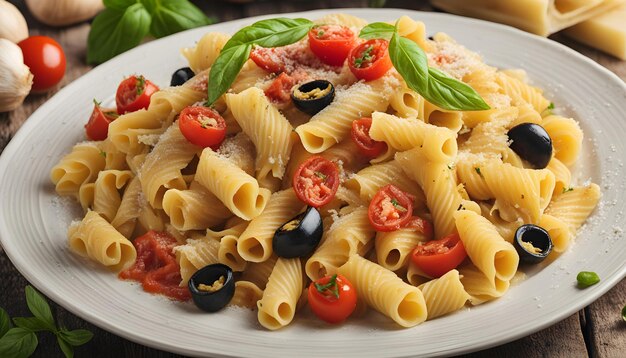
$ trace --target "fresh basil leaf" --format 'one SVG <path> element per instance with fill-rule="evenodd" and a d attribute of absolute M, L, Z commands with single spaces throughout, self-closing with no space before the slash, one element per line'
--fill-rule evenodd
<path fill-rule="evenodd" d="M 410 40 L 399 36 L 397 32 L 394 32 L 389 43 L 389 53 L 391 61 L 395 68 L 405 81 L 410 88 L 422 95 L 428 88 L 428 64 L 426 54 L 417 44 Z"/>
<path fill-rule="evenodd" d="M 113 57 L 138 45 L 141 41 L 148 33 L 150 25 L 151 19 L 150 15 L 142 4 L 136 3 L 122 11 L 111 9 L 106 9 L 102 12 L 94 19 L 88 38 L 87 62 L 92 64 L 105 62 Z"/>
<path fill-rule="evenodd" d="M 12 326 L 8 313 L 2 308 L 0 308 L 0 338 L 4 336 L 12 327 Z"/>
<path fill-rule="evenodd" d="M 272 19 L 262 20 L 243 28 L 233 35 L 229 41 L 225 45 L 222 51 L 234 46 L 249 44 L 255 44 L 262 47 L 278 47 L 288 45 L 296 42 L 305 36 L 309 31 L 313 27 L 314 23 L 307 19 L 299 18 L 294 19 L 288 18 L 274 18 Z"/>
<path fill-rule="evenodd" d="M 158 38 L 170 35 L 182 31 L 210 24 L 214 22 L 210 19 L 198 8 L 187 0 L 141 0 L 150 14 L 152 19 L 150 26 L 150 33 L 154 36 Z"/>
<path fill-rule="evenodd" d="M 37 336 L 29 330 L 17 327 L 9 330 L 0 340 L 0 356 L 3 357 L 25 358 L 30 356 L 35 351 L 38 344 Z"/>
<path fill-rule="evenodd" d="M 396 30 L 394 26 L 386 23 L 380 22 L 375 22 L 368 25 L 362 28 L 359 34 L 359 37 L 365 39 L 384 39 L 388 40 L 392 37 Z"/>
<path fill-rule="evenodd" d="M 386 0 L 369 0 L 369 6 L 372 7 L 376 7 L 381 8 L 385 6 Z"/>
<path fill-rule="evenodd" d="M 103 0 L 103 3 L 105 7 L 109 9 L 113 9 L 121 11 L 123 11 L 134 4 L 139 2 L 139 0 Z"/>
<path fill-rule="evenodd" d="M 73 346 L 64 340 L 61 336 L 57 336 L 57 341 L 60 347 L 66 358 L 73 358 L 74 354 L 74 350 Z"/>
<path fill-rule="evenodd" d="M 93 337 L 93 333 L 87 330 L 80 329 L 69 331 L 65 329 L 61 329 L 59 332 L 59 336 L 63 338 L 63 340 L 73 346 L 79 346 L 84 344 L 90 341 Z"/>
<path fill-rule="evenodd" d="M 232 47 L 222 51 L 211 68 L 209 75 L 208 86 L 208 103 L 212 104 L 223 94 L 227 91 L 248 59 L 252 48 L 252 44 L 244 44 L 244 45 Z"/>
<path fill-rule="evenodd" d="M 466 110 L 470 111 L 491 109 L 482 98 L 473 88 L 468 85 L 449 76 L 440 70 L 433 68 L 429 68 L 429 72 L 428 89 L 426 93 L 421 93 L 428 101 L 444 109 L 451 110 Z"/>
<path fill-rule="evenodd" d="M 27 329 L 33 332 L 36 332 L 48 330 L 48 328 L 46 324 L 42 322 L 39 318 L 35 317 L 14 317 L 13 321 L 17 327 Z"/>
<path fill-rule="evenodd" d="M 33 315 L 40 320 L 44 327 L 54 332 L 56 331 L 56 329 L 53 316 L 49 306 L 45 298 L 32 287 L 33 286 L 28 285 L 25 289 L 27 306 Z"/>

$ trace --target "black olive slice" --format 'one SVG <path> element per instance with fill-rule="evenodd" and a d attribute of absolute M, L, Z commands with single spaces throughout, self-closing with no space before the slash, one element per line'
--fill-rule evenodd
<path fill-rule="evenodd" d="M 552 142 L 550 136 L 542 126 L 532 123 L 522 123 L 510 129 L 507 134 L 511 141 L 510 148 L 523 159 L 532 165 L 536 169 L 542 169 L 547 166 L 552 156 Z"/>
<path fill-rule="evenodd" d="M 173 73 L 171 78 L 170 85 L 171 86 L 178 86 L 183 84 L 196 75 L 195 74 L 189 67 L 185 67 L 177 70 Z"/>
<path fill-rule="evenodd" d="M 274 252 L 280 257 L 287 258 L 303 257 L 313 252 L 318 245 L 322 237 L 323 231 L 322 219 L 317 209 L 309 206 L 306 211 L 293 218 L 284 224 L 275 232 L 272 243 Z"/>
<path fill-rule="evenodd" d="M 196 306 L 205 311 L 210 312 L 215 312 L 221 309 L 229 303 L 233 296 L 235 291 L 235 284 L 232 270 L 229 266 L 222 264 L 212 264 L 204 267 L 197 271 L 189 280 L 188 285 L 190 291 L 194 302 Z"/>
<path fill-rule="evenodd" d="M 330 104 L 334 100 L 335 91 L 334 86 L 329 81 L 323 80 L 315 80 L 301 85 L 294 88 L 291 94 L 291 97 L 296 107 L 300 110 L 308 114 L 313 115 L 317 113 Z"/>
<path fill-rule="evenodd" d="M 520 257 L 520 261 L 524 263 L 535 264 L 544 260 L 552 250 L 553 244 L 549 234 L 546 230 L 538 226 L 531 224 L 521 226 L 516 230 L 514 240 L 514 246 Z"/>

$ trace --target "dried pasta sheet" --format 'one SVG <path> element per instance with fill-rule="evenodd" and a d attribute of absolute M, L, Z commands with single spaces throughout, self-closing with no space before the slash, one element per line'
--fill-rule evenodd
<path fill-rule="evenodd" d="M 624 0 L 518 0 L 514 1 L 492 0 L 431 0 L 433 6 L 455 14 L 479 18 L 491 21 L 498 22 L 514 26 L 526 31 L 545 36 L 582 22 L 624 3 Z"/>

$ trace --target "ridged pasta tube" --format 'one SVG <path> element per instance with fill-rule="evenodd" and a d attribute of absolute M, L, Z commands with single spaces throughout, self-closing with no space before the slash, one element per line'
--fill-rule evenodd
<path fill-rule="evenodd" d="M 175 256 L 180 268 L 180 272 L 182 280 L 179 286 L 184 286 L 195 272 L 207 265 L 217 263 L 219 262 L 218 257 L 219 242 L 212 239 L 189 239 L 185 245 L 176 246 L 174 249 Z"/>
<path fill-rule="evenodd" d="M 219 32 L 211 32 L 202 36 L 197 42 L 194 47 L 186 48 L 181 49 L 181 52 L 188 62 L 189 66 L 193 71 L 194 73 L 198 73 L 211 67 L 219 55 L 224 45 L 230 38 L 230 36 Z"/>
<path fill-rule="evenodd" d="M 84 142 L 75 145 L 70 152 L 61 159 L 58 164 L 53 167 L 50 173 L 50 178 L 55 185 L 55 189 L 58 194 L 63 196 L 70 195 L 79 198 L 79 191 L 81 186 L 86 183 L 95 181 L 99 172 L 105 168 L 105 159 L 100 149 L 95 142 Z"/>
<path fill-rule="evenodd" d="M 115 230 L 116 229 L 97 213 L 89 210 L 81 222 L 71 225 L 68 230 L 68 243 L 71 250 L 80 255 L 94 260 L 115 271 L 119 271 L 128 267 L 135 263 L 136 255 L 136 250 L 132 243 L 121 234 Z"/>
<path fill-rule="evenodd" d="M 458 269 L 461 276 L 460 280 L 466 291 L 470 296 L 470 303 L 473 305 L 477 305 L 503 296 L 508 290 L 510 286 L 510 280 L 501 280 L 496 277 L 495 279 L 490 279 L 476 267 L 472 265 L 468 265 Z"/>
<path fill-rule="evenodd" d="M 568 191 L 558 196 L 555 200 L 551 202 L 545 212 L 562 221 L 569 229 L 574 234 L 582 225 L 595 208 L 601 196 L 601 192 L 598 185 L 592 183 L 587 186 L 581 187 L 575 187 Z"/>
<path fill-rule="evenodd" d="M 412 327 L 425 321 L 427 317 L 427 309 L 423 294 L 418 288 L 406 283 L 392 272 L 356 254 L 351 256 L 347 262 L 338 269 L 338 273 L 344 276 L 353 284 L 357 291 L 358 298 L 366 302 L 371 307 L 390 318 L 402 327 Z"/>
<path fill-rule="evenodd" d="M 377 232 L 375 240 L 375 247 L 377 262 L 383 267 L 389 270 L 394 271 L 407 267 L 410 253 L 419 243 L 428 240 L 423 234 L 415 229 L 409 228 L 402 228 L 397 230 L 388 232 Z"/>
<path fill-rule="evenodd" d="M 262 297 L 257 303 L 259 323 L 267 329 L 274 330 L 281 328 L 289 324 L 292 320 L 295 314 L 297 303 L 301 295 L 303 288 L 303 279 L 302 266 L 299 258 L 289 259 L 279 258 L 274 267 L 270 276 Z"/>
<path fill-rule="evenodd" d="M 222 223 L 232 215 L 229 209 L 212 193 L 197 182 L 192 182 L 190 189 L 186 190 L 171 189 L 166 191 L 162 203 L 163 210 L 170 218 L 170 223 L 178 230 L 183 231 L 204 229 L 218 225 Z"/>
<path fill-rule="evenodd" d="M 99 173 L 95 183 L 94 192 L 94 197 L 93 210 L 99 213 L 108 221 L 112 221 L 114 218 L 121 204 L 120 190 L 122 190 L 133 177 L 132 172 L 128 170 L 123 171 L 117 170 L 104 170 Z"/>
<path fill-rule="evenodd" d="M 246 173 L 229 160 L 215 153 L 209 148 L 205 148 L 201 155 L 197 169 L 195 179 L 206 188 L 218 197 L 222 203 L 236 215 L 245 220 L 250 220 L 258 216 L 264 209 L 271 194 L 269 190 L 259 187 L 257 180 Z"/>
<path fill-rule="evenodd" d="M 381 112 L 376 112 L 372 114 L 372 125 L 369 132 L 371 139 L 385 142 L 389 146 L 398 151 L 406 151 L 418 147 L 423 147 L 424 154 L 430 161 L 444 162 L 448 163 L 454 160 L 457 153 L 456 133 L 446 128 L 439 127 L 425 123 L 419 120 L 407 118 L 401 118 Z"/>
<path fill-rule="evenodd" d="M 500 236 L 494 225 L 485 218 L 475 212 L 467 210 L 461 210 L 454 213 L 454 217 L 459 236 L 472 263 L 481 270 L 492 283 L 496 278 L 503 281 L 510 280 L 516 273 L 519 262 L 519 257 L 514 247 Z"/>
<path fill-rule="evenodd" d="M 428 312 L 428 320 L 456 311 L 462 308 L 470 297 L 470 296 L 465 290 L 461 282 L 459 273 L 455 268 L 439 278 L 427 282 L 418 287 L 423 293 Z"/>

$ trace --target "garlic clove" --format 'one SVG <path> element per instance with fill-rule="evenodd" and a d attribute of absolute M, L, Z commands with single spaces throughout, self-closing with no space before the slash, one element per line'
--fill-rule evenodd
<path fill-rule="evenodd" d="M 0 0 L 0 38 L 4 38 L 16 43 L 28 37 L 28 27 L 25 19 L 19 10 L 12 4 L 4 0 Z"/>
<path fill-rule="evenodd" d="M 0 112 L 5 112 L 13 110 L 21 105 L 24 99 L 30 91 L 32 84 L 33 76 L 28 67 L 24 65 L 22 52 L 19 46 L 9 40 L 0 38 Z"/>
<path fill-rule="evenodd" d="M 57 0 L 53 1 L 49 0 L 26 0 L 26 5 L 34 17 L 41 22 L 47 25 L 54 26 L 65 26 L 87 20 L 93 17 L 104 8 L 103 0 Z"/>

